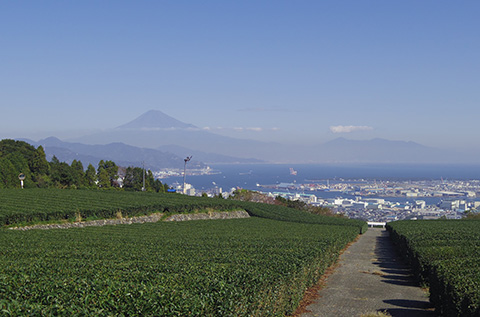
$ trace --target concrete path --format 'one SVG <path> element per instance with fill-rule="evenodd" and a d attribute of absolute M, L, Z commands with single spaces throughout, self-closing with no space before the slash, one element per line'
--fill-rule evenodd
<path fill-rule="evenodd" d="M 401 316 L 436 316 L 428 300 L 428 295 L 413 282 L 409 269 L 398 256 L 389 238 L 389 233 L 383 229 L 369 229 L 359 240 L 350 246 L 340 257 L 339 266 L 326 281 L 326 286 L 319 291 L 319 296 L 312 305 L 306 306 L 309 312 L 301 314 L 302 317 L 321 316 L 360 316 L 367 313 L 386 312 L 394 317 Z"/>

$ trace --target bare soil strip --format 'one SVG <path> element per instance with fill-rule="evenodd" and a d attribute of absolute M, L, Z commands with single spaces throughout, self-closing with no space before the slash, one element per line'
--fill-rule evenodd
<path fill-rule="evenodd" d="M 325 282 L 325 286 L 317 292 L 318 298 L 310 305 L 306 307 L 307 312 L 301 314 L 302 317 L 323 316 L 360 316 L 364 314 L 379 312 L 385 312 L 394 317 L 400 316 L 436 316 L 429 302 L 427 293 L 415 283 L 406 264 L 400 259 L 390 240 L 388 232 L 382 229 L 370 229 L 364 234 L 341 255 L 338 266 Z"/>

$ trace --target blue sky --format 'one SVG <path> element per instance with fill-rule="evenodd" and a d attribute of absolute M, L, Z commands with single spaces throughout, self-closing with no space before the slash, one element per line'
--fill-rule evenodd
<path fill-rule="evenodd" d="M 37 139 L 51 135 L 65 138 L 121 125 L 152 109 L 160 110 L 180 120 L 219 133 L 236 137 L 292 143 L 296 142 L 314 144 L 340 137 L 355 139 L 381 138 L 410 141 L 436 147 L 466 149 L 480 146 L 478 123 L 480 116 L 480 1 L 356 1 L 0 1 L 0 137 L 28 137 Z"/>

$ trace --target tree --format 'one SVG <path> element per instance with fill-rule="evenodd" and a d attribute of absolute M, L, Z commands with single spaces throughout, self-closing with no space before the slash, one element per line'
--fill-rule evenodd
<path fill-rule="evenodd" d="M 89 164 L 85 173 L 85 186 L 88 188 L 95 188 L 97 184 L 96 185 L 97 179 L 97 175 L 94 166 L 91 164 Z"/>
<path fill-rule="evenodd" d="M 50 162 L 50 168 L 52 165 L 59 164 L 60 162 L 56 156 L 54 154 Z"/>
<path fill-rule="evenodd" d="M 124 188 L 127 190 L 141 191 L 143 187 L 143 175 L 144 171 L 143 168 L 137 167 L 128 167 L 125 172 L 125 177 L 123 183 Z M 150 170 L 145 172 L 145 191 L 165 192 L 166 191 L 164 186 L 160 180 L 154 178 L 152 171 Z"/>
<path fill-rule="evenodd" d="M 156 192 L 164 193 L 167 192 L 168 188 L 168 185 L 166 184 L 162 184 L 162 182 L 158 179 L 157 178 L 154 182 L 154 187 Z"/>
<path fill-rule="evenodd" d="M 98 165 L 97 173 L 100 180 L 101 171 L 105 171 L 110 183 L 110 187 L 117 187 L 118 185 L 117 181 L 118 175 L 118 167 L 114 162 L 109 160 L 105 161 L 101 160 Z M 105 178 L 104 174 L 101 176 Z"/>
<path fill-rule="evenodd" d="M 24 186 L 27 187 L 34 187 L 35 185 L 33 181 L 32 180 L 31 174 L 32 174 L 29 168 L 27 159 L 19 152 L 18 151 L 10 154 L 4 157 L 7 159 L 11 162 L 13 166 L 13 171 L 15 175 L 16 173 L 16 179 L 15 183 L 17 183 L 12 187 L 20 187 L 20 179 L 19 181 L 18 176 L 21 172 L 25 175 Z"/>
<path fill-rule="evenodd" d="M 151 170 L 147 170 L 145 176 L 145 190 L 148 191 L 153 191 L 158 192 L 158 191 L 155 187 L 155 179 Z"/>
<path fill-rule="evenodd" d="M 169 186 L 167 185 L 169 184 L 164 183 L 163 186 L 164 188 L 163 192 L 166 192 L 164 193 L 169 192 L 167 191 L 172 188 Z"/>
<path fill-rule="evenodd" d="M 50 171 L 50 166 L 48 163 L 44 150 L 42 146 L 39 146 L 35 152 L 33 158 L 31 171 L 32 171 L 34 175 L 48 175 Z"/>
<path fill-rule="evenodd" d="M 18 178 L 19 173 L 24 173 L 26 177 L 24 183 L 26 188 L 36 186 L 37 176 L 38 172 L 35 165 L 45 159 L 44 153 L 39 151 L 29 144 L 25 142 L 8 139 L 0 140 L 0 158 L 4 158 L 2 165 L 3 165 L 2 176 L 3 186 L 12 187 L 20 187 L 20 182 Z M 13 181 L 12 175 L 15 175 L 15 181 Z M 8 163 L 4 160 L 7 160 L 11 163 Z M 41 168 L 40 172 L 44 172 Z"/>
<path fill-rule="evenodd" d="M 265 203 L 270 204 L 275 204 L 275 200 L 271 197 L 269 197 L 265 194 L 254 191 L 243 189 L 238 189 L 234 191 L 233 195 L 228 198 L 235 200 L 248 201 Z"/>
<path fill-rule="evenodd" d="M 29 164 L 29 168 L 31 171 L 31 164 L 33 164 L 33 159 L 37 150 L 31 145 L 25 142 L 21 141 L 17 141 L 9 139 L 5 139 L 0 142 L 0 158 L 13 153 L 17 153 L 25 159 Z"/>
<path fill-rule="evenodd" d="M 143 169 L 138 167 L 128 167 L 126 170 L 125 177 L 123 182 L 123 186 L 126 190 L 141 191 L 141 190 L 143 186 Z"/>
<path fill-rule="evenodd" d="M 55 186 L 61 188 L 67 188 L 72 186 L 75 182 L 75 178 L 73 170 L 67 163 L 63 162 L 59 162 L 57 158 L 54 156 L 50 164 L 51 168 L 51 179 Z"/>
<path fill-rule="evenodd" d="M 464 212 L 464 217 L 467 219 L 480 219 L 480 213 L 475 211 L 469 210 L 468 210 Z"/>
<path fill-rule="evenodd" d="M 81 161 L 73 160 L 72 164 L 71 165 L 72 174 L 74 179 L 74 183 L 78 188 L 82 188 L 86 187 L 85 178 L 85 174 L 82 162 Z"/>
<path fill-rule="evenodd" d="M 97 175 L 98 177 L 98 186 L 103 189 L 107 189 L 112 188 L 112 185 L 111 180 L 106 169 L 99 169 L 99 171 Z"/>
<path fill-rule="evenodd" d="M 15 167 L 10 160 L 4 157 L 5 158 L 0 158 L 0 188 L 12 188 L 16 187 L 19 183 L 18 179 L 18 175 L 16 172 Z"/>

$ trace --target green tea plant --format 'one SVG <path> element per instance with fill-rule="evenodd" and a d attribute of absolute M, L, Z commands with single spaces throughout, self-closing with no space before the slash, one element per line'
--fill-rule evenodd
<path fill-rule="evenodd" d="M 430 300 L 435 306 L 437 311 L 444 316 L 480 316 L 480 220 L 434 220 L 432 221 L 401 221 L 390 223 L 387 226 L 392 238 L 405 258 L 409 261 L 415 274 L 421 282 L 429 286 L 430 290 Z"/>
<path fill-rule="evenodd" d="M 239 206 L 231 201 L 196 197 L 191 197 L 178 194 L 171 194 L 142 192 L 83 190 L 39 189 L 1 189 L 0 194 L 0 224 L 5 225 L 23 222 L 46 221 L 68 219 L 74 219 L 79 216 L 84 219 L 91 217 L 102 218 L 115 218 L 119 211 L 126 216 L 143 215 L 156 212 L 186 213 L 208 208 L 216 210 L 230 210 Z"/>
<path fill-rule="evenodd" d="M 147 224 L 124 225 L 62 230 L 32 230 L 23 232 L 5 229 L 0 229 L 0 311 L 6 315 L 84 315 L 227 316 L 283 316 L 294 311 L 307 288 L 318 280 L 328 266 L 334 262 L 342 248 L 358 235 L 358 227 L 345 225 L 298 223 L 253 217 L 248 219 L 178 222 L 163 222 Z"/>
<path fill-rule="evenodd" d="M 91 217 L 100 218 L 116 218 L 119 213 L 125 216 L 147 215 L 154 212 L 171 213 L 189 213 L 210 210 L 225 211 L 242 209 L 247 211 L 252 216 L 292 222 L 315 223 L 357 227 L 360 234 L 367 229 L 366 223 L 358 220 L 342 219 L 320 215 L 316 215 L 291 208 L 266 204 L 200 197 L 193 197 L 177 194 L 117 191 L 79 190 L 44 189 L 2 189 L 0 193 L 0 225 L 8 225 L 41 221 L 86 219 Z"/>
<path fill-rule="evenodd" d="M 365 222 L 317 215 L 290 208 L 256 203 L 170 194 L 112 191 L 29 189 L 29 190 L 0 190 L 0 221 L 3 225 L 32 221 L 45 221 L 94 217 L 103 218 L 144 214 L 155 212 L 177 213 L 244 209 L 251 215 L 249 219 L 155 223 L 69 229 L 18 231 L 0 227 L 0 311 L 5 315 L 134 315 L 177 316 L 181 315 L 208 316 L 283 316 L 295 310 L 306 289 L 318 280 L 328 266 L 336 260 L 340 251 L 364 229 Z"/>

